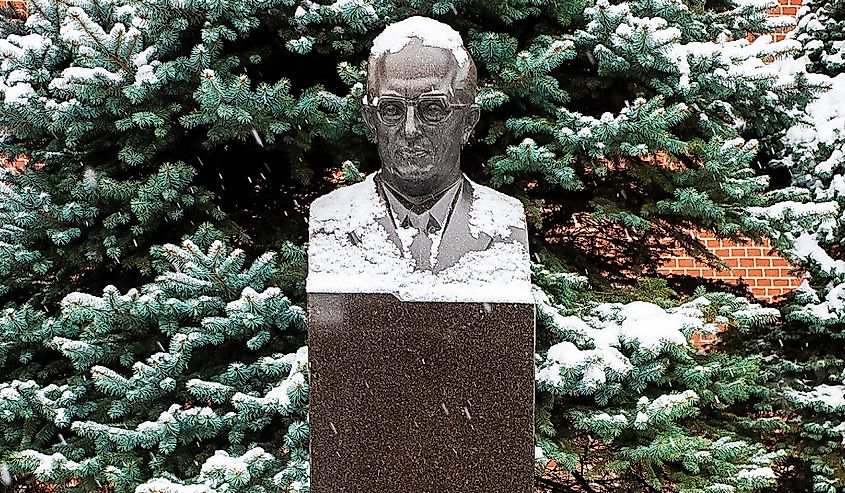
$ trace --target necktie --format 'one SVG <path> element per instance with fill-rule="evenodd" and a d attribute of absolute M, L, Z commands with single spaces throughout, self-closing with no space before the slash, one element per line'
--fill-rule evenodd
<path fill-rule="evenodd" d="M 415 270 L 431 270 L 431 250 L 433 242 L 429 235 L 439 229 L 434 221 L 428 213 L 424 213 L 420 215 L 415 214 L 410 211 L 403 222 L 403 227 L 412 227 L 417 230 L 410 246 L 410 252 L 415 261 Z"/>

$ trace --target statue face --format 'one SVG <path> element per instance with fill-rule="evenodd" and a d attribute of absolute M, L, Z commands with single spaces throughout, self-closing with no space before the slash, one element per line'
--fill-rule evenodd
<path fill-rule="evenodd" d="M 364 118 L 375 136 L 382 165 L 382 175 L 389 185 L 409 198 L 422 197 L 441 191 L 461 178 L 460 163 L 461 145 L 467 141 L 480 115 L 478 108 L 468 102 L 457 100 L 454 92 L 457 75 L 458 64 L 451 52 L 440 48 L 427 47 L 415 40 L 400 51 L 383 55 L 370 70 L 375 70 L 375 87 L 369 88 L 371 106 L 364 106 Z"/>

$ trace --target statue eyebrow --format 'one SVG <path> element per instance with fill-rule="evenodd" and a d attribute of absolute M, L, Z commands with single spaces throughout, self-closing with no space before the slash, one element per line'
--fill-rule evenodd
<path fill-rule="evenodd" d="M 421 94 L 421 96 L 444 96 L 448 97 L 455 94 L 454 90 L 448 92 L 440 90 L 433 86 L 429 91 Z M 395 90 L 391 89 L 380 91 L 381 96 L 397 96 L 404 97 L 401 93 Z"/>

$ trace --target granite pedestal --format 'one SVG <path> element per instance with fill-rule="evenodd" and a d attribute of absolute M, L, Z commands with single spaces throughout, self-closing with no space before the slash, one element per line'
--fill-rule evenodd
<path fill-rule="evenodd" d="M 308 300 L 309 320 L 311 491 L 315 493 L 531 493 L 533 488 L 534 305 L 525 303 L 404 302 L 389 294 L 333 294 L 311 293 Z"/>

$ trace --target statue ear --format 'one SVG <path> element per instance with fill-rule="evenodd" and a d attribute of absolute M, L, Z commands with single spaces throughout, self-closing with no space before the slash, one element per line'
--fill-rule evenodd
<path fill-rule="evenodd" d="M 362 118 L 365 124 L 369 131 L 369 137 L 372 142 L 377 143 L 377 134 L 375 124 L 375 120 L 377 117 L 376 113 L 376 109 L 372 106 L 365 104 L 362 107 Z"/>
<path fill-rule="evenodd" d="M 464 127 L 462 137 L 462 144 L 468 143 L 470 137 L 475 127 L 480 119 L 480 107 L 474 104 L 467 108 L 464 117 Z"/>

